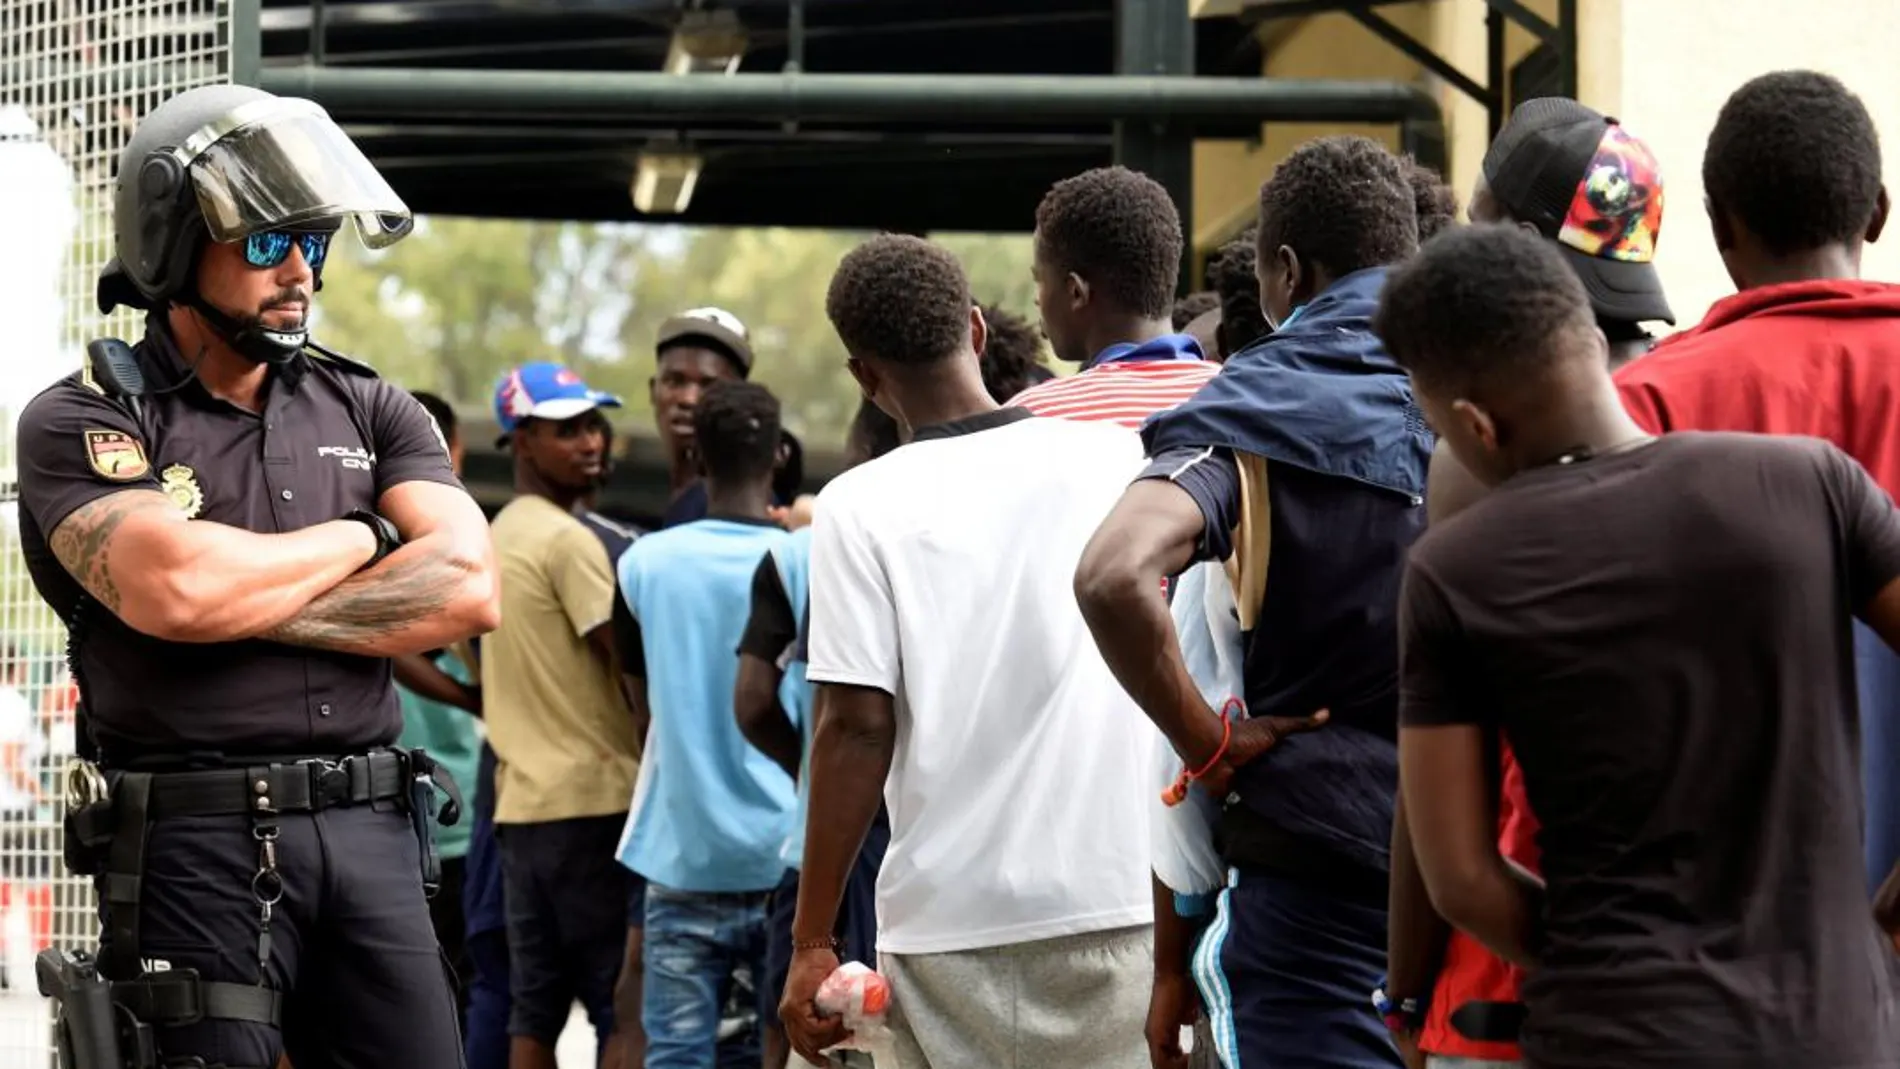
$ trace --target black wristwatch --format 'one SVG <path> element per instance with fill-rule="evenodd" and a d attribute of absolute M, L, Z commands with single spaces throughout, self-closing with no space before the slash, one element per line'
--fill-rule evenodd
<path fill-rule="evenodd" d="M 402 546 L 403 542 L 399 533 L 392 523 L 372 511 L 358 508 L 343 515 L 341 519 L 356 521 L 367 525 L 375 535 L 377 540 L 377 550 L 370 560 L 363 565 L 363 570 L 374 566 Z"/>

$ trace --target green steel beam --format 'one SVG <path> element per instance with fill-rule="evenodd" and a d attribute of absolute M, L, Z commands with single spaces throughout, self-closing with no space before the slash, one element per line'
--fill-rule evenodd
<path fill-rule="evenodd" d="M 1189 16 L 1188 0 L 1115 0 L 1116 71 L 1123 77 L 1191 77 L 1195 69 L 1193 24 Z M 1184 231 L 1191 232 L 1193 213 L 1193 133 L 1188 123 L 1161 116 L 1146 118 L 1121 118 L 1114 126 L 1115 162 L 1146 174 L 1161 184 L 1175 203 Z M 1183 242 L 1183 259 L 1177 275 L 1177 289 L 1184 293 L 1195 284 L 1191 239 Z"/>
<path fill-rule="evenodd" d="M 1439 121 L 1440 109 L 1430 93 L 1397 82 L 1152 76 L 828 74 L 741 74 L 719 77 L 638 72 L 329 68 L 303 66 L 263 68 L 255 84 L 275 94 L 310 98 L 332 110 L 356 115 L 462 115 L 485 119 L 553 114 L 571 118 L 881 122 L 922 120 L 1035 124 L 1145 120 L 1187 123 L 1233 120 L 1337 123 Z"/>

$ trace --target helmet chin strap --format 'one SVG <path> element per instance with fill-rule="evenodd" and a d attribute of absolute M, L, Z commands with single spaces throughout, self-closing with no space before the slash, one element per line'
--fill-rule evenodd
<path fill-rule="evenodd" d="M 255 362 L 278 367 L 286 366 L 309 342 L 307 326 L 285 331 L 271 329 L 261 322 L 243 323 L 213 306 L 194 292 L 187 302 L 221 337 L 237 354 Z"/>

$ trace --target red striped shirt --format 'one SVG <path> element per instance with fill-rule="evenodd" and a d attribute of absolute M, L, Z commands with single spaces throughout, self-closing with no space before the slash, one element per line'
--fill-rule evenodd
<path fill-rule="evenodd" d="M 1114 422 L 1137 430 L 1151 414 L 1175 407 L 1189 398 L 1221 370 L 1219 364 L 1203 360 L 1110 361 L 1069 377 L 1049 380 L 1025 390 L 1010 401 L 1010 405 L 1023 407 L 1038 415 L 1085 421 Z"/>

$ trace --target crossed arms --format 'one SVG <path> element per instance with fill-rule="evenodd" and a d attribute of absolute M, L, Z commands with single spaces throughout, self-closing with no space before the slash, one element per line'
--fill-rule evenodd
<path fill-rule="evenodd" d="M 485 518 L 464 490 L 419 479 L 398 484 L 383 492 L 377 508 L 401 533 L 406 544 L 369 570 L 358 571 L 375 554 L 375 537 L 366 525 L 350 520 L 332 521 L 285 534 L 261 534 L 202 520 L 188 520 L 160 491 L 129 489 L 98 498 L 74 510 L 50 533 L 50 547 L 62 565 L 98 602 L 136 630 L 170 641 L 208 643 L 256 638 L 358 655 L 390 657 L 436 649 L 495 628 L 499 622 L 499 586 Z"/>

